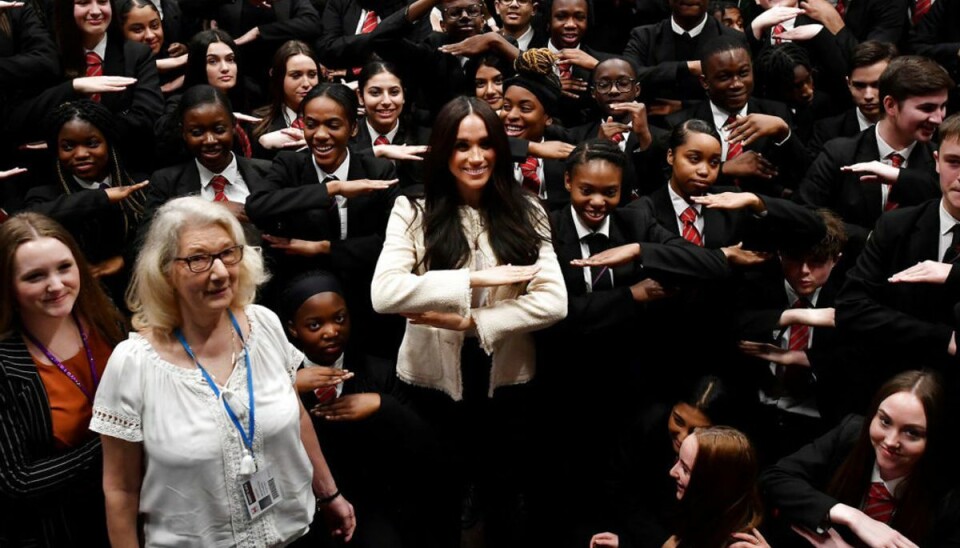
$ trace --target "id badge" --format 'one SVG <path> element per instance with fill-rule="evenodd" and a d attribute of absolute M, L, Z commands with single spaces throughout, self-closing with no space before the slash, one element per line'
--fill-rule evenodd
<path fill-rule="evenodd" d="M 282 498 L 270 466 L 263 466 L 249 477 L 240 481 L 240 488 L 251 520 L 255 520 L 278 503 Z"/>

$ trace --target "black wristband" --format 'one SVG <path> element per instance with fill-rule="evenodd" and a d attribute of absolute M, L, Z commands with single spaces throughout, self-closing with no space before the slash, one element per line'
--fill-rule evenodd
<path fill-rule="evenodd" d="M 317 506 L 328 504 L 341 495 L 339 488 L 331 495 L 327 497 L 323 498 L 317 499 Z"/>

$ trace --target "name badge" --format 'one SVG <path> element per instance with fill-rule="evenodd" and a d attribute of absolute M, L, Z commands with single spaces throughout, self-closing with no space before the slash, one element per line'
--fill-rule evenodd
<path fill-rule="evenodd" d="M 264 466 L 240 482 L 240 486 L 248 512 L 249 517 L 254 521 L 282 500 L 282 495 L 277 486 L 271 467 Z"/>

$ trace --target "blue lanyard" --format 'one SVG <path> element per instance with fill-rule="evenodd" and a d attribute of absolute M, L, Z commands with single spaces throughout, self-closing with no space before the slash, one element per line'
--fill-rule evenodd
<path fill-rule="evenodd" d="M 252 375 L 248 350 L 238 323 L 231 311 L 228 310 L 229 317 L 237 333 L 244 344 L 243 348 L 247 378 L 248 397 L 250 417 L 249 422 L 249 432 L 245 432 L 239 419 L 225 398 L 221 398 L 221 393 L 210 375 L 197 359 L 178 328 L 174 332 L 186 352 L 194 362 L 202 374 L 204 378 L 216 397 L 222 401 L 228 415 L 239 432 L 244 445 L 251 454 L 253 453 L 253 443 L 255 428 L 255 404 Z"/>

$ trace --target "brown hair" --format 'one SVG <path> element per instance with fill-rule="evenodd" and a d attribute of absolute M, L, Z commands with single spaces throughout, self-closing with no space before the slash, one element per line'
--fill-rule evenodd
<path fill-rule="evenodd" d="M 313 50 L 304 42 L 297 40 L 289 40 L 281 45 L 275 53 L 268 83 L 270 98 L 270 104 L 259 109 L 255 113 L 263 119 L 253 128 L 253 136 L 258 137 L 266 133 L 270 125 L 277 119 L 282 119 L 284 112 L 284 83 L 287 70 L 287 61 L 297 55 L 305 55 L 314 61 L 317 67 L 318 79 L 320 72 L 320 65 Z"/>
<path fill-rule="evenodd" d="M 955 113 L 946 118 L 940 125 L 938 131 L 939 142 L 942 144 L 948 140 L 960 140 L 960 113 Z"/>
<path fill-rule="evenodd" d="M 856 69 L 870 66 L 885 61 L 889 62 L 900 54 L 895 44 L 873 40 L 868 40 L 856 46 L 851 56 L 850 74 Z"/>
<path fill-rule="evenodd" d="M 738 532 L 747 532 L 760 525 L 763 515 L 761 501 L 757 485 L 758 463 L 755 451 L 746 435 L 733 428 L 721 425 L 694 431 L 698 446 L 688 485 L 680 504 L 680 514 L 676 532 L 681 546 L 710 547 L 721 547 L 731 544 L 731 535 Z"/>
<path fill-rule="evenodd" d="M 956 86 L 944 68 L 934 61 L 926 57 L 912 55 L 897 57 L 891 60 L 889 64 L 880 77 L 878 84 L 881 101 L 886 97 L 890 96 L 899 103 L 912 96 L 922 96 L 940 92 L 944 92 Z"/>
<path fill-rule="evenodd" d="M 869 485 L 876 457 L 869 433 L 870 425 L 883 401 L 896 393 L 907 392 L 915 395 L 923 406 L 927 422 L 927 439 L 925 451 L 914 465 L 913 470 L 897 488 L 898 494 L 897 510 L 891 519 L 890 526 L 920 545 L 924 543 L 932 525 L 938 487 L 943 477 L 942 452 L 940 448 L 948 434 L 944 429 L 945 396 L 941 380 L 935 372 L 911 370 L 898 374 L 886 382 L 874 396 L 855 445 L 828 485 L 827 493 L 847 505 L 858 507 Z"/>
<path fill-rule="evenodd" d="M 88 263 L 73 238 L 63 226 L 48 217 L 32 212 L 22 212 L 10 218 L 0 226 L 0 291 L 8 305 L 0 308 L 0 338 L 6 338 L 21 327 L 21 319 L 16 311 L 14 289 L 15 254 L 22 244 L 44 238 L 53 238 L 63 243 L 70 251 L 76 261 L 80 277 L 80 288 L 74 307 L 75 312 L 113 346 L 124 339 L 125 320 L 92 273 Z"/>
<path fill-rule="evenodd" d="M 811 245 L 807 242 L 786 242 L 780 248 L 781 255 L 799 259 L 808 259 L 818 262 L 824 262 L 830 259 L 838 259 L 846 245 L 848 237 L 844 223 L 833 211 L 824 208 L 816 210 L 825 227 L 825 233 L 822 239 Z"/>

